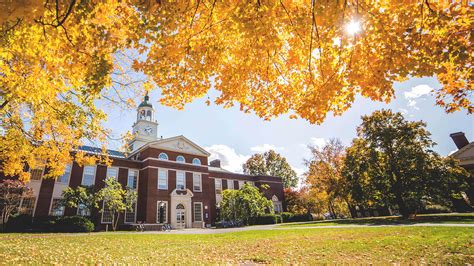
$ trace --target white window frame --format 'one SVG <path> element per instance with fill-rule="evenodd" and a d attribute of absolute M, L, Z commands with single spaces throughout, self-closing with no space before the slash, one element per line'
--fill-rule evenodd
<path fill-rule="evenodd" d="M 194 165 L 202 165 L 201 160 L 198 158 L 193 158 L 192 163 Z"/>
<path fill-rule="evenodd" d="M 29 197 L 23 197 L 21 200 L 19 211 L 19 213 L 24 214 L 31 215 L 33 217 L 35 213 L 35 210 L 37 201 L 37 197 L 33 196 Z M 23 210 L 24 206 L 23 206 L 25 198 L 26 199 L 33 199 L 33 201 L 31 209 L 31 213 L 25 213 Z"/>
<path fill-rule="evenodd" d="M 139 175 L 139 170 L 137 169 L 128 169 L 127 174 L 127 187 L 128 187 L 131 189 L 136 190 L 138 189 Z M 134 176 L 136 179 L 136 186 L 133 188 L 134 187 L 129 187 L 130 174 L 131 172 L 135 172 L 136 174 L 136 176 Z"/>
<path fill-rule="evenodd" d="M 135 201 L 134 204 L 134 220 L 132 222 L 128 222 L 127 219 L 127 213 L 131 213 L 126 211 L 125 210 L 124 217 L 124 224 L 131 224 L 136 223 L 137 209 L 137 201 Z"/>
<path fill-rule="evenodd" d="M 82 176 L 81 185 L 86 186 L 88 186 L 95 185 L 95 181 L 97 173 L 97 166 L 95 165 L 85 165 L 83 168 L 83 172 Z M 94 178 L 93 176 L 92 184 L 90 185 L 85 185 L 84 182 L 84 177 L 86 172 L 86 168 L 88 167 L 93 167 L 94 169 Z"/>
<path fill-rule="evenodd" d="M 101 223 L 104 224 L 112 224 L 112 215 L 110 210 L 105 211 L 105 200 L 101 203 L 103 203 L 102 206 L 101 219 Z M 105 212 L 109 212 L 110 216 L 110 221 L 104 221 L 104 214 Z"/>
<path fill-rule="evenodd" d="M 163 169 L 159 168 L 158 171 L 158 172 L 157 189 L 160 190 L 168 190 L 168 171 L 167 169 Z M 166 188 L 160 188 L 160 172 L 164 172 L 165 174 L 165 180 Z"/>
<path fill-rule="evenodd" d="M 57 178 L 55 182 L 57 183 L 64 184 L 68 185 L 69 184 L 72 172 L 72 166 L 73 168 L 72 162 L 71 164 L 67 164 L 65 170 L 65 171 L 62 175 Z M 68 173 L 68 177 L 67 182 L 62 182 L 62 177 L 67 173 Z M 69 166 L 69 172 L 66 172 L 66 171 Z"/>
<path fill-rule="evenodd" d="M 218 195 L 222 195 L 222 179 L 217 179 L 216 177 L 215 182 L 215 194 Z M 219 184 L 219 189 L 218 188 L 217 184 Z M 218 189 L 219 190 L 219 194 L 218 191 Z"/>
<path fill-rule="evenodd" d="M 159 224 L 164 224 L 168 223 L 168 201 L 157 201 L 156 216 L 156 223 Z M 164 211 L 165 215 L 163 223 L 160 223 L 159 218 L 159 206 L 161 202 L 165 203 L 165 209 Z"/>
<path fill-rule="evenodd" d="M 193 205 L 193 221 L 196 222 L 203 222 L 203 203 L 201 202 L 194 202 Z M 200 221 L 197 221 L 196 218 L 196 210 L 195 206 L 198 205 L 200 205 L 201 214 L 201 218 Z"/>
<path fill-rule="evenodd" d="M 115 169 L 117 174 L 115 178 L 116 178 L 117 182 L 118 181 L 119 173 L 119 167 L 107 167 L 106 174 L 106 178 L 110 177 L 109 174 L 109 170 Z"/>
<path fill-rule="evenodd" d="M 186 190 L 186 172 L 184 171 L 176 171 L 176 189 L 178 190 Z M 183 188 L 181 189 L 182 188 L 178 188 L 178 173 L 182 173 L 183 175 Z"/>
<path fill-rule="evenodd" d="M 161 160 L 169 160 L 169 157 L 166 153 L 162 152 L 158 155 L 158 159 Z M 163 155 L 166 156 L 166 159 L 160 157 Z"/>
<path fill-rule="evenodd" d="M 227 180 L 227 189 L 235 190 L 234 189 L 234 180 L 228 179 Z"/>
<path fill-rule="evenodd" d="M 92 214 L 91 210 L 89 209 L 91 208 L 84 208 L 88 210 L 88 214 L 90 215 L 82 215 L 80 212 L 80 205 L 81 205 L 80 203 L 77 207 L 77 211 L 76 214 L 80 216 L 87 217 L 91 216 Z M 84 207 L 86 207 L 85 205 Z"/>
<path fill-rule="evenodd" d="M 238 180 L 238 185 L 240 190 L 244 185 L 246 183 L 242 180 Z"/>
<path fill-rule="evenodd" d="M 30 168 L 28 172 L 30 173 L 30 182 L 31 181 L 41 182 L 44 175 L 45 169 L 45 167 L 39 167 L 35 168 Z M 41 168 L 41 175 L 40 179 L 32 179 L 32 177 L 31 179 L 32 175 L 31 171 L 36 170 L 40 170 Z"/>
<path fill-rule="evenodd" d="M 53 206 L 54 200 L 61 200 L 61 198 L 52 198 L 51 200 L 49 214 L 51 216 L 59 217 L 60 216 L 64 216 L 65 208 L 65 206 L 62 206 L 62 211 L 60 215 L 55 215 L 53 212 Z"/>
<path fill-rule="evenodd" d="M 193 173 L 193 191 L 198 192 L 202 192 L 202 175 L 199 173 Z M 199 184 L 199 189 L 195 189 L 196 182 L 194 181 L 198 180 Z"/>
<path fill-rule="evenodd" d="M 176 158 L 176 162 L 181 163 L 186 163 L 186 160 L 184 156 L 182 155 L 178 155 Z M 181 159 L 182 157 L 182 160 L 178 160 L 179 157 Z"/>

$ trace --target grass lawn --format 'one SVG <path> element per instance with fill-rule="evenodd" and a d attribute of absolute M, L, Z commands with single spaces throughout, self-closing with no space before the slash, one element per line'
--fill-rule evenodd
<path fill-rule="evenodd" d="M 197 235 L 148 234 L 126 233 L 58 234 L 0 234 L 0 264 L 50 264 L 65 263 L 69 264 L 84 263 L 144 263 L 177 264 L 202 263 L 290 263 L 303 262 L 307 264 L 341 262 L 362 264 L 368 262 L 394 263 L 398 262 L 409 263 L 453 263 L 457 264 L 474 263 L 474 228 L 462 227 L 366 227 L 362 228 L 315 229 L 301 230 L 248 231 L 232 233 Z"/>
<path fill-rule="evenodd" d="M 377 217 L 366 218 L 350 219 L 327 220 L 323 221 L 316 221 L 300 223 L 288 223 L 280 225 L 284 227 L 305 226 L 324 226 L 347 225 L 390 225 L 407 224 L 428 223 L 451 224 L 474 224 L 474 213 L 458 213 L 454 214 L 437 214 L 417 215 L 415 219 L 409 219 L 407 220 L 397 216 Z"/>

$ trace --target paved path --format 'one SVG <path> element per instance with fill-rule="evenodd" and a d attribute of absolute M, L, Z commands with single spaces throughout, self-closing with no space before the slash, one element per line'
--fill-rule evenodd
<path fill-rule="evenodd" d="M 289 230 L 312 229 L 342 228 L 357 228 L 380 227 L 412 227 L 416 226 L 427 227 L 434 227 L 432 226 L 441 227 L 474 227 L 474 224 L 448 224 L 426 223 L 418 223 L 416 224 L 410 224 L 388 225 L 342 225 L 320 226 L 291 226 L 269 225 L 263 225 L 251 226 L 236 228 L 207 229 L 193 229 L 195 228 L 177 230 L 173 230 L 169 232 L 156 231 L 140 232 L 136 234 L 219 234 L 226 233 L 247 231 L 258 230 Z"/>

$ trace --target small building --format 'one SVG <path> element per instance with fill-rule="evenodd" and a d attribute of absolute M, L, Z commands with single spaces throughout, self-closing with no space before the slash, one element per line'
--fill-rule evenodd
<path fill-rule="evenodd" d="M 463 132 L 458 132 L 450 134 L 450 135 L 456 146 L 459 149 L 450 155 L 450 156 L 458 160 L 460 166 L 464 168 L 474 177 L 474 142 L 469 142 Z M 457 211 L 474 211 L 474 184 L 470 184 L 470 189 L 463 193 L 464 200 L 454 200 L 454 206 Z"/>
<path fill-rule="evenodd" d="M 168 138 L 158 138 L 158 124 L 155 118 L 155 111 L 147 95 L 137 109 L 137 118 L 132 127 L 136 136 L 130 143 L 132 152 L 126 155 L 118 151 L 107 150 L 108 155 L 113 161 L 111 167 L 102 164 L 81 166 L 76 163 L 67 166 L 64 175 L 56 179 L 42 179 L 46 169 L 30 169 L 31 179 L 27 185 L 33 188 L 33 196 L 22 201 L 20 208 L 21 212 L 37 217 L 71 215 L 91 216 L 100 229 L 111 223 L 111 213 L 88 210 L 84 205 L 77 208 L 65 208 L 59 204 L 62 193 L 67 187 L 89 186 L 93 185 L 98 189 L 104 188 L 105 177 L 116 177 L 121 184 L 137 191 L 138 199 L 132 211 L 126 212 L 119 221 L 120 226 L 139 222 L 155 225 L 169 223 L 175 228 L 203 227 L 215 223 L 218 218 L 219 204 L 222 199 L 222 191 L 228 189 L 239 189 L 246 183 L 259 187 L 265 183 L 270 188 L 263 191 L 267 198 L 272 200 L 276 211 L 283 212 L 283 185 L 280 177 L 268 176 L 255 176 L 231 172 L 221 167 L 219 160 L 208 162 L 210 153 L 198 145 L 182 135 Z M 102 154 L 102 149 L 95 147 L 83 146 L 78 148 L 89 154 Z"/>

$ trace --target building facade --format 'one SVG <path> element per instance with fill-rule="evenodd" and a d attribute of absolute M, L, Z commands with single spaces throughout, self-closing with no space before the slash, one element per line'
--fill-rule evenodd
<path fill-rule="evenodd" d="M 182 135 L 169 138 L 158 138 L 158 124 L 155 119 L 155 111 L 147 95 L 137 110 L 137 121 L 132 125 L 136 137 L 130 143 L 131 153 L 126 156 L 118 151 L 108 150 L 108 155 L 113 161 L 111 166 L 101 165 L 92 165 L 80 166 L 75 163 L 67 166 L 64 175 L 55 179 L 42 179 L 46 169 L 30 169 L 31 179 L 28 184 L 33 190 L 33 196 L 22 201 L 20 211 L 36 217 L 70 215 L 79 215 L 90 216 L 100 228 L 111 223 L 111 217 L 107 210 L 102 212 L 89 210 L 83 206 L 76 208 L 65 208 L 59 204 L 62 193 L 67 187 L 89 186 L 93 185 L 98 189 L 103 188 L 105 177 L 115 177 L 123 185 L 136 190 L 138 195 L 133 211 L 129 211 L 122 215 L 119 224 L 123 225 L 141 223 L 158 225 L 168 223 L 177 228 L 203 227 L 216 223 L 223 189 L 239 189 L 246 183 L 259 187 L 264 184 L 269 185 L 268 189 L 262 190 L 266 197 L 272 200 L 276 212 L 283 211 L 284 194 L 281 178 L 270 176 L 254 176 L 230 172 L 222 168 L 218 159 L 208 163 L 210 153 Z M 86 146 L 79 148 L 90 154 L 100 154 L 102 149 Z"/>
<path fill-rule="evenodd" d="M 469 172 L 471 176 L 474 176 L 474 142 L 468 141 L 468 140 L 463 132 L 456 132 L 456 133 L 449 134 L 458 149 L 458 150 L 451 154 L 450 156 L 458 160 L 460 166 L 464 168 Z M 463 199 L 454 200 L 453 202 L 456 211 L 463 212 L 470 212 L 474 211 L 474 184 L 470 184 L 470 188 L 461 195 L 463 195 Z"/>

